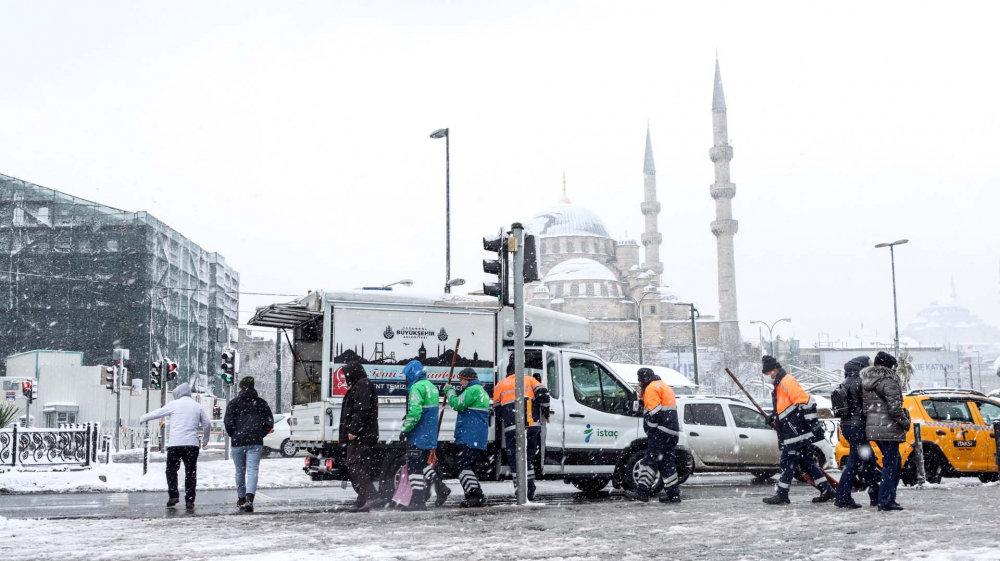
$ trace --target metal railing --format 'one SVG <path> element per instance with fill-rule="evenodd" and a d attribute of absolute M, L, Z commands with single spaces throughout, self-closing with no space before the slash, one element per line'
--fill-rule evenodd
<path fill-rule="evenodd" d="M 89 423 L 54 429 L 24 428 L 16 426 L 0 430 L 0 465 L 10 466 L 35 467 L 75 465 L 83 467 L 88 467 L 97 460 L 99 425 Z"/>

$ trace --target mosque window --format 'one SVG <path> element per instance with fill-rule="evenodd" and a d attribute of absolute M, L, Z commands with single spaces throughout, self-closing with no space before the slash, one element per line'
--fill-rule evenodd
<path fill-rule="evenodd" d="M 586 295 L 588 296 L 592 296 L 599 295 L 599 285 L 598 283 L 593 283 L 595 284 L 586 286 Z M 598 291 L 595 295 L 595 288 L 597 288 Z"/>
<path fill-rule="evenodd" d="M 594 240 L 592 239 L 588 239 L 587 242 L 587 253 L 593 254 L 597 252 L 596 251 L 594 245 Z"/>
<path fill-rule="evenodd" d="M 656 314 L 656 307 L 655 305 L 651 305 L 650 308 L 650 314 Z"/>
<path fill-rule="evenodd" d="M 560 238 L 559 241 L 560 248 L 559 251 L 561 253 L 566 253 L 568 252 L 567 245 L 567 239 L 565 238 Z"/>
<path fill-rule="evenodd" d="M 574 297 L 575 297 L 580 295 L 579 286 L 578 284 L 574 283 L 570 283 L 569 286 L 569 296 Z"/>
<path fill-rule="evenodd" d="M 596 281 L 593 285 L 593 287 L 594 295 L 599 297 L 602 296 L 601 283 Z"/>

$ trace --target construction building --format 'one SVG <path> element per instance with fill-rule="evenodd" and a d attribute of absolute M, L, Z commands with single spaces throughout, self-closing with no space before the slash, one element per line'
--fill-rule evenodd
<path fill-rule="evenodd" d="M 0 358 L 33 349 L 58 349 L 83 352 L 82 364 L 110 364 L 113 348 L 130 348 L 132 377 L 147 379 L 152 359 L 169 358 L 178 364 L 179 375 L 175 383 L 190 381 L 197 391 L 217 391 L 218 373 L 222 350 L 237 340 L 239 276 L 219 254 L 207 251 L 146 212 L 124 211 L 0 174 L 0 334 Z M 0 361 L 0 376 L 6 368 Z"/>

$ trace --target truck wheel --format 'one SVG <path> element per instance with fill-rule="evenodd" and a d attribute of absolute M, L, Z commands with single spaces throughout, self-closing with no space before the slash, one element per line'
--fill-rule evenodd
<path fill-rule="evenodd" d="M 398 453 L 400 454 L 387 454 L 383 461 L 379 479 L 379 492 L 383 499 L 391 499 L 397 488 L 401 474 L 401 470 L 406 461 L 406 454 Z"/>
<path fill-rule="evenodd" d="M 675 452 L 675 463 L 678 475 L 678 485 L 685 483 L 695 470 L 695 465 L 693 456 L 689 451 L 677 449 Z"/>
<path fill-rule="evenodd" d="M 630 456 L 624 465 L 624 475 L 622 478 L 622 487 L 627 491 L 633 491 L 636 487 L 636 477 L 638 476 L 639 464 L 646 452 L 644 449 L 635 452 Z M 650 494 L 656 495 L 662 490 L 663 486 L 662 480 L 658 473 Z"/>
<path fill-rule="evenodd" d="M 598 477 L 596 478 L 571 480 L 572 485 L 576 487 L 580 491 L 586 495 L 594 495 L 605 488 L 611 480 L 611 478 L 605 477 Z"/>

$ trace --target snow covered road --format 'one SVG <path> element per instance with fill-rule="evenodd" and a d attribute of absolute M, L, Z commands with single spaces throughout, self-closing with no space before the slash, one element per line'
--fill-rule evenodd
<path fill-rule="evenodd" d="M 475 510 L 448 508 L 425 513 L 379 512 L 358 515 L 336 511 L 267 513 L 265 502 L 259 515 L 185 515 L 182 511 L 168 519 L 0 520 L 0 559 L 13 560 L 131 559 L 321 560 L 388 559 L 541 559 L 562 560 L 641 559 L 1000 559 L 996 529 L 1000 520 L 1000 487 L 961 481 L 919 490 L 900 488 L 899 501 L 911 510 L 883 514 L 869 507 L 853 512 L 808 502 L 815 492 L 804 486 L 793 487 L 791 507 L 766 507 L 759 500 L 772 491 L 769 485 L 713 485 L 685 487 L 685 502 L 679 505 L 635 504 L 613 498 L 583 505 L 570 501 L 528 507 L 496 506 Z M 504 484 L 495 484 L 493 494 L 503 492 Z M 563 494 L 574 495 L 567 486 Z"/>

